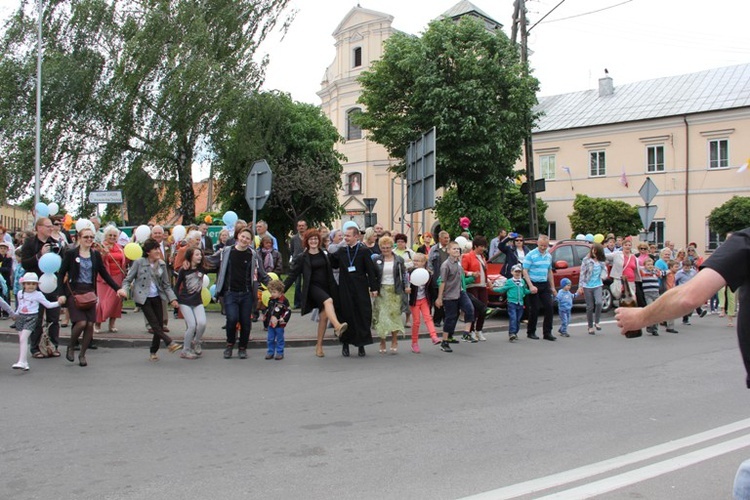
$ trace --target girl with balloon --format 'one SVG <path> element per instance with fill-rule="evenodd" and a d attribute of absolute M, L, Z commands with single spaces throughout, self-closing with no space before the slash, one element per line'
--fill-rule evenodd
<path fill-rule="evenodd" d="M 43 293 L 37 290 L 39 280 L 37 274 L 33 272 L 27 272 L 21 279 L 23 290 L 17 296 L 18 305 L 16 313 L 16 328 L 19 334 L 19 359 L 11 368 L 29 371 L 28 357 L 29 340 L 31 333 L 35 330 L 39 314 L 39 304 L 48 309 L 53 309 L 59 307 L 64 301 L 63 297 L 58 298 L 57 301 L 48 301 L 45 297 Z"/>
<path fill-rule="evenodd" d="M 67 303 L 70 319 L 73 324 L 71 331 L 70 341 L 66 351 L 66 359 L 74 363 L 74 350 L 79 338 L 83 335 L 79 357 L 79 366 L 87 366 L 86 353 L 93 339 L 97 307 L 80 307 L 76 302 L 74 295 L 97 292 L 97 278 L 101 277 L 115 292 L 121 287 L 114 281 L 108 272 L 100 253 L 92 248 L 94 241 L 94 230 L 90 227 L 85 227 L 78 232 L 78 246 L 65 253 L 60 270 L 60 278 L 65 285 L 63 291 L 65 295 L 61 303 Z"/>
<path fill-rule="evenodd" d="M 433 344 L 438 345 L 441 341 L 437 334 L 431 313 L 432 301 L 430 290 L 433 284 L 433 277 L 427 268 L 427 256 L 422 253 L 415 253 L 413 259 L 414 267 L 410 274 L 409 279 L 412 286 L 409 301 L 412 317 L 411 335 L 412 341 L 411 348 L 413 353 L 420 354 L 419 341 L 419 336 L 420 324 L 423 319 L 427 328 Z"/>
<path fill-rule="evenodd" d="M 180 311 L 186 323 L 183 347 L 180 357 L 184 359 L 195 359 L 202 355 L 202 337 L 206 328 L 206 315 L 204 305 L 203 289 L 207 287 L 209 281 L 202 267 L 203 253 L 200 248 L 188 247 L 184 255 L 184 261 L 186 265 L 179 268 L 175 289 Z"/>

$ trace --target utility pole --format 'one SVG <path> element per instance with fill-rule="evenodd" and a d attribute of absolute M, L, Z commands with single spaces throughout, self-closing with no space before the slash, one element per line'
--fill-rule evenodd
<path fill-rule="evenodd" d="M 527 125 L 526 136 L 524 143 L 524 148 L 526 167 L 526 174 L 528 189 L 529 229 L 529 234 L 536 237 L 539 233 L 534 172 L 532 135 L 532 124 L 530 118 Z M 517 41 L 519 30 L 521 35 L 520 52 L 521 60 L 528 76 L 528 26 L 526 16 L 525 0 L 515 0 L 514 9 L 512 31 L 512 40 L 515 45 Z"/>

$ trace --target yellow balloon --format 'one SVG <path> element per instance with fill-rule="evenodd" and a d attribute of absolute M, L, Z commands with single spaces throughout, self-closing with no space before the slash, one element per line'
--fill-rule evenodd
<path fill-rule="evenodd" d="M 279 278 L 277 274 L 273 272 L 272 272 L 267 273 L 267 274 L 271 280 L 279 280 Z"/>
<path fill-rule="evenodd" d="M 211 301 L 211 294 L 208 288 L 202 288 L 201 293 L 202 302 L 204 306 L 208 305 Z"/>
<path fill-rule="evenodd" d="M 602 242 L 604 239 L 604 235 L 601 234 L 601 233 L 597 233 L 599 234 L 594 235 L 594 242 L 597 243 L 602 243 Z"/>
<path fill-rule="evenodd" d="M 138 243 L 133 242 L 126 244 L 123 250 L 126 258 L 132 261 L 136 260 L 142 257 L 143 253 L 142 249 Z"/>
<path fill-rule="evenodd" d="M 255 247 L 258 248 L 260 247 L 260 237 L 256 235 L 254 238 Z"/>
<path fill-rule="evenodd" d="M 267 290 L 263 292 L 261 298 L 264 305 L 264 306 L 268 306 L 269 301 L 271 297 L 271 295 L 269 291 Z"/>

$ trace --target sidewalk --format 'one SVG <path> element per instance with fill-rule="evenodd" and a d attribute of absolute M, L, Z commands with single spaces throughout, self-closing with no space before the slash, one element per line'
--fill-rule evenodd
<path fill-rule="evenodd" d="M 106 333 L 107 322 L 103 324 L 104 331 L 94 337 L 100 347 L 149 347 L 153 336 L 146 332 L 143 313 L 133 313 L 131 308 L 115 323 L 119 333 Z M 285 340 L 288 347 L 315 346 L 317 335 L 317 323 L 310 320 L 311 315 L 300 316 L 299 310 L 295 310 L 285 330 Z M 207 327 L 204 337 L 204 349 L 223 349 L 226 344 L 225 332 L 222 328 L 226 317 L 217 312 L 207 312 Z M 484 333 L 507 331 L 508 321 L 506 314 L 498 312 L 486 319 Z M 263 329 L 263 325 L 260 321 L 252 324 L 249 348 L 266 348 L 266 335 Z M 172 317 L 171 312 L 168 324 L 169 334 L 175 341 L 182 342 L 185 329 L 185 321 Z M 0 321 L 0 341 L 9 342 L 18 342 L 17 332 L 9 328 L 13 321 L 9 319 Z M 324 338 L 324 345 L 339 345 L 338 341 L 333 334 L 333 328 L 328 328 Z M 60 346 L 66 346 L 70 335 L 70 326 L 60 330 Z M 420 338 L 430 338 L 423 323 L 420 332 Z M 460 333 L 464 324 L 460 321 L 455 330 Z M 411 328 L 406 329 L 405 338 L 410 339 Z M 438 335 L 442 332 L 438 327 Z"/>

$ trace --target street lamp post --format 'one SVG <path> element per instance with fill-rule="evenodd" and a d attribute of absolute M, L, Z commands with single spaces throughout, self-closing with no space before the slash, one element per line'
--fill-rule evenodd
<path fill-rule="evenodd" d="M 40 202 L 40 166 L 41 144 L 41 93 L 42 49 L 42 25 L 43 9 L 42 0 L 38 0 L 38 26 L 37 49 L 37 70 L 36 93 L 36 130 L 35 153 L 35 194 L 34 207 Z"/>

